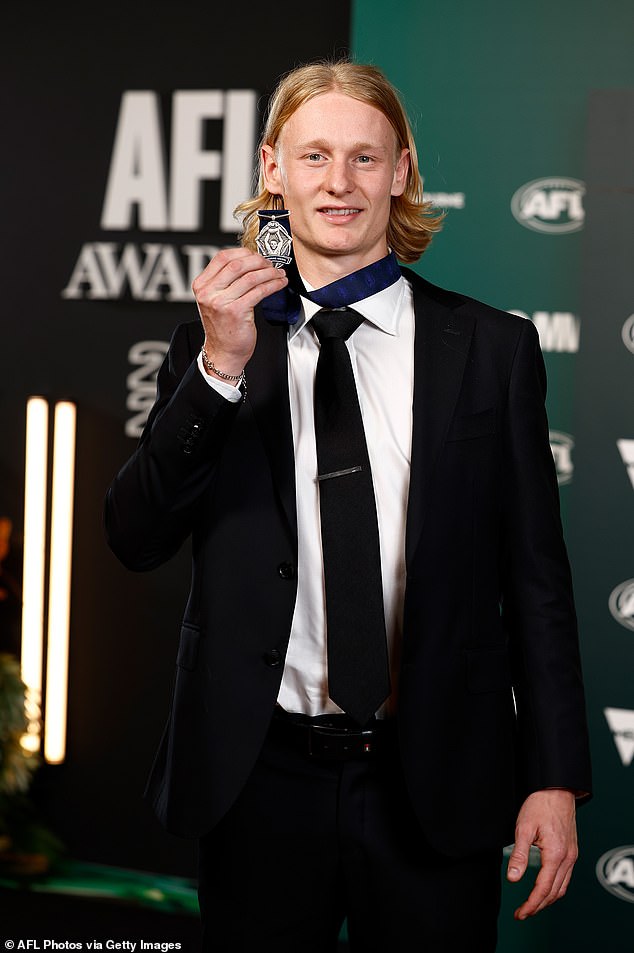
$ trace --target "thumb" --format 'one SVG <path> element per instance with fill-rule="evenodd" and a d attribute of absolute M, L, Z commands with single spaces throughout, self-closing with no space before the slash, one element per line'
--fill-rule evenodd
<path fill-rule="evenodd" d="M 530 844 L 528 840 L 518 839 L 515 844 L 509 860 L 507 871 L 507 880 L 514 882 L 519 881 L 523 876 L 527 869 L 529 857 Z"/>

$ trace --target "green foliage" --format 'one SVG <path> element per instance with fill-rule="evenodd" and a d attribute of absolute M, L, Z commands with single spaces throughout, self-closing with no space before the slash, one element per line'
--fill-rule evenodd
<path fill-rule="evenodd" d="M 7 796 L 26 792 L 30 786 L 32 774 L 37 766 L 38 760 L 34 755 L 28 753 L 21 745 L 21 739 L 27 728 L 25 712 L 25 687 L 21 679 L 19 665 L 13 656 L 6 654 L 0 654 L 0 806 Z"/>
<path fill-rule="evenodd" d="M 46 874 L 53 863 L 63 852 L 63 846 L 57 838 L 41 821 L 37 811 L 28 796 L 33 774 L 39 763 L 39 758 L 22 747 L 21 740 L 27 728 L 25 709 L 25 687 L 21 679 L 19 665 L 14 656 L 0 653 L 0 875 L 19 880 L 30 879 Z"/>

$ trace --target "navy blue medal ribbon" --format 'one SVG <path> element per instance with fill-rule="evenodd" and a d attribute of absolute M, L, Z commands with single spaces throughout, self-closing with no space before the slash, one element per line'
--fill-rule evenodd
<path fill-rule="evenodd" d="M 331 283 L 313 291 L 309 291 L 305 288 L 293 257 L 288 264 L 283 265 L 289 280 L 288 286 L 263 300 L 261 306 L 265 317 L 269 322 L 295 324 L 301 312 L 301 302 L 300 295 L 312 301 L 323 308 L 334 309 L 346 307 L 381 291 L 395 283 L 402 276 L 395 254 L 391 251 L 387 256 Z M 272 212 L 277 217 L 285 217 L 284 224 L 289 231 L 288 212 L 282 210 Z M 261 217 L 261 230 L 269 218 Z"/>

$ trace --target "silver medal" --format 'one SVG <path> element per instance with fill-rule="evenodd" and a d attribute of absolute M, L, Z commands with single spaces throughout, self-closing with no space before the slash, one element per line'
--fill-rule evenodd
<path fill-rule="evenodd" d="M 259 210 L 258 215 L 260 219 L 260 230 L 255 242 L 259 253 L 273 264 L 277 268 L 281 268 L 291 263 L 292 259 L 292 237 L 290 231 L 289 212 L 285 210 Z"/>

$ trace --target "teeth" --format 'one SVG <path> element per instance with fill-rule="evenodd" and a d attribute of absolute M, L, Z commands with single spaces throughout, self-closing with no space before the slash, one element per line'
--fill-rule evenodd
<path fill-rule="evenodd" d="M 344 209 L 338 208 L 334 208 L 332 209 L 324 209 L 324 212 L 329 215 L 343 216 L 348 215 L 356 214 L 361 210 L 357 209 L 352 209 L 348 208 Z"/>

